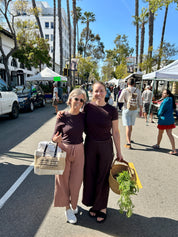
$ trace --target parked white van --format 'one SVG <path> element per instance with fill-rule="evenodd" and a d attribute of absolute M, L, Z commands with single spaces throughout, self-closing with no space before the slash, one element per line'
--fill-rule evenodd
<path fill-rule="evenodd" d="M 8 88 L 5 82 L 1 79 L 0 80 L 0 115 L 9 114 L 10 118 L 12 118 L 14 119 L 18 117 L 19 113 L 19 107 L 18 98 L 16 93 L 12 91 L 8 91 Z"/>

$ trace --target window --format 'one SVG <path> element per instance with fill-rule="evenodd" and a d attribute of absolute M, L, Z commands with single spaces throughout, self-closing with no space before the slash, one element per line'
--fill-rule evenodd
<path fill-rule="evenodd" d="M 51 29 L 55 28 L 54 27 L 54 23 L 52 21 L 51 23 Z"/>
<path fill-rule="evenodd" d="M 47 34 L 45 34 L 45 39 L 49 40 L 49 35 Z"/>
<path fill-rule="evenodd" d="M 17 67 L 17 63 L 15 59 L 13 58 L 11 62 L 11 66 Z"/>
<path fill-rule="evenodd" d="M 2 55 L 0 58 L 0 63 L 3 64 L 3 60 L 4 62 Z"/>
<path fill-rule="evenodd" d="M 28 64 L 27 69 L 31 71 L 32 70 L 30 64 L 29 66 Z"/>
<path fill-rule="evenodd" d="M 53 46 L 51 46 L 51 53 L 53 53 Z"/>
<path fill-rule="evenodd" d="M 51 34 L 51 41 L 53 41 L 53 34 Z"/>
<path fill-rule="evenodd" d="M 20 68 L 24 69 L 25 68 L 23 63 L 20 63 Z"/>
<path fill-rule="evenodd" d="M 45 28 L 49 28 L 49 22 L 45 22 Z"/>

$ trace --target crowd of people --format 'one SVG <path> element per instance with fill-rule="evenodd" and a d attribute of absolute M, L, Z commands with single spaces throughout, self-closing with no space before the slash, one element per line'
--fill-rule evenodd
<path fill-rule="evenodd" d="M 87 102 L 87 96 L 85 88 L 74 89 L 69 93 L 67 102 L 68 106 L 68 111 L 58 111 L 57 118 L 52 141 L 59 144 L 57 145 L 67 153 L 66 160 L 66 166 L 63 175 L 55 175 L 54 207 L 66 207 L 65 213 L 67 221 L 73 224 L 77 222 L 76 214 L 78 213 L 78 204 L 79 191 L 83 181 L 83 192 L 82 203 L 88 207 L 90 207 L 88 211 L 89 215 L 99 223 L 104 222 L 107 217 L 107 207 L 109 195 L 109 183 L 108 181 L 110 169 L 115 155 L 117 161 L 124 161 L 122 154 L 120 144 L 120 135 L 118 127 L 118 112 L 117 105 L 122 111 L 122 122 L 126 129 L 126 141 L 125 148 L 132 149 L 131 142 L 132 130 L 139 111 L 141 117 L 143 114 L 146 121 L 148 113 L 152 111 L 151 105 L 152 93 L 150 86 L 146 86 L 142 94 L 139 89 L 135 87 L 135 82 L 133 78 L 127 80 L 127 87 L 121 90 L 120 87 L 115 87 L 110 90 L 109 86 L 99 81 L 93 84 L 92 91 L 92 100 Z M 172 146 L 172 150 L 168 154 L 176 155 L 175 142 L 172 133 L 172 129 L 175 128 L 175 123 L 173 113 L 175 106 L 175 102 L 174 97 L 169 90 L 164 90 L 162 96 L 163 101 L 158 112 L 158 136 L 156 145 L 152 145 L 154 149 L 158 149 L 165 129 Z M 113 92 L 117 107 L 108 104 Z M 114 155 L 113 145 L 115 146 L 116 154 Z M 83 142 L 83 133 L 85 133 L 85 139 Z M 153 122 L 153 116 L 151 115 L 151 122 Z"/>

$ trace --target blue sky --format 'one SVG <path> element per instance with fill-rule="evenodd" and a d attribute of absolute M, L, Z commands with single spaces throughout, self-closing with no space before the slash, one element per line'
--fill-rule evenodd
<path fill-rule="evenodd" d="M 135 1 L 133 0 L 82 0 L 78 0 L 77 5 L 81 7 L 83 12 L 86 11 L 90 11 L 95 14 L 96 22 L 91 23 L 90 27 L 94 34 L 100 34 L 101 40 L 104 44 L 106 49 L 114 49 L 114 40 L 118 34 L 124 34 L 128 36 L 129 45 L 135 49 L 135 37 L 136 33 L 135 27 L 132 22 L 133 22 L 133 17 L 132 17 L 135 13 Z M 171 43 L 171 44 L 175 43 L 178 48 L 178 29 L 177 25 L 178 19 L 178 11 L 175 10 L 176 6 L 175 4 L 171 4 L 169 7 L 165 32 L 165 41 Z M 165 8 L 158 11 L 155 21 L 154 27 L 153 46 L 155 50 L 159 46 L 161 37 L 162 28 L 164 17 Z M 145 49 L 144 53 L 147 53 L 148 43 L 148 26 L 147 24 L 145 34 Z M 142 6 L 148 6 L 141 0 L 140 0 L 140 13 Z M 62 0 L 62 7 L 66 9 L 66 0 Z M 53 6 L 53 0 L 48 0 L 50 6 Z M 132 55 L 135 56 L 135 51 Z M 70 9 L 72 11 L 72 4 Z M 178 55 L 174 58 L 177 59 Z M 82 28 L 80 28 L 81 33 Z M 84 27 L 84 25 L 81 26 Z"/>

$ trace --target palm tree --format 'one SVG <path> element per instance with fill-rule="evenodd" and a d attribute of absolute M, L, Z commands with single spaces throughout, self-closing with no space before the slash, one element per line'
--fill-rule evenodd
<path fill-rule="evenodd" d="M 62 76 L 63 70 L 63 47 L 62 32 L 62 11 L 61 4 L 61 0 L 58 0 L 58 16 L 59 26 L 59 30 L 60 46 L 60 73 Z"/>
<path fill-rule="evenodd" d="M 168 8 L 169 4 L 167 4 L 166 7 L 165 12 L 163 25 L 162 32 L 161 40 L 160 45 L 158 58 L 158 62 L 157 69 L 160 69 L 161 59 L 162 55 L 162 51 L 164 39 L 164 36 L 166 23 L 168 11 Z"/>
<path fill-rule="evenodd" d="M 136 25 L 136 65 L 138 65 L 138 52 L 139 38 L 139 20 L 138 22 L 139 14 L 139 0 L 135 0 L 135 11 Z"/>
<path fill-rule="evenodd" d="M 77 57 L 76 56 L 76 22 L 77 24 L 76 15 L 76 0 L 73 0 L 73 58 Z"/>
<path fill-rule="evenodd" d="M 87 44 L 88 44 L 89 36 L 89 29 L 90 31 L 89 27 L 89 23 L 92 22 L 96 21 L 95 20 L 95 14 L 92 12 L 84 12 L 84 16 L 81 17 L 81 19 L 82 21 L 80 22 L 85 24 L 86 22 L 86 35 L 84 49 L 84 57 L 85 59 Z"/>
<path fill-rule="evenodd" d="M 53 15 L 54 19 L 54 21 L 53 28 L 54 26 L 53 31 L 53 71 L 55 71 L 55 58 L 56 44 L 56 0 L 53 0 L 54 7 L 53 11 L 54 9 L 54 17 Z"/>
<path fill-rule="evenodd" d="M 149 72 L 151 72 L 152 65 L 151 61 L 152 63 L 152 59 L 153 43 L 153 38 L 154 22 L 154 11 L 152 10 L 150 2 L 149 3 L 149 39 L 148 52 L 148 56 L 150 64 L 149 68 L 148 69 Z"/>
<path fill-rule="evenodd" d="M 140 17 L 139 18 L 141 25 L 141 37 L 140 52 L 140 65 L 142 64 L 143 58 L 144 48 L 145 32 L 145 25 L 148 21 L 149 13 L 147 8 L 145 9 L 146 8 L 142 8 Z M 140 66 L 139 70 L 142 71 L 142 66 Z"/>
<path fill-rule="evenodd" d="M 38 12 L 35 0 L 32 0 L 32 4 L 34 12 L 34 13 L 37 23 L 40 33 L 41 38 L 45 38 L 44 37 L 42 29 L 41 24 L 39 17 L 39 12 Z"/>
<path fill-rule="evenodd" d="M 83 10 L 79 7 L 76 7 L 76 20 L 77 34 L 77 53 L 78 51 L 79 37 L 79 29 L 78 24 L 79 20 L 81 20 L 82 15 L 81 11 Z"/>
<path fill-rule="evenodd" d="M 69 0 L 66 1 L 67 5 L 67 9 L 68 21 L 68 29 L 69 43 L 69 76 L 68 74 L 69 77 L 70 85 L 74 84 L 71 82 L 71 30 L 70 15 Z"/>

